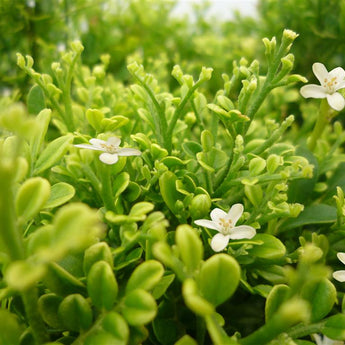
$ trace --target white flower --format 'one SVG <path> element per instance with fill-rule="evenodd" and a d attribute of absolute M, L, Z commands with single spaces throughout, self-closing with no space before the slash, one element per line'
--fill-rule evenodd
<path fill-rule="evenodd" d="M 244 209 L 242 204 L 234 204 L 230 209 L 228 213 L 218 208 L 213 209 L 210 214 L 211 220 L 202 219 L 194 221 L 197 225 L 216 230 L 220 232 L 214 236 L 211 241 L 211 248 L 216 252 L 221 251 L 226 248 L 230 239 L 242 239 L 246 238 L 249 239 L 255 236 L 256 231 L 253 227 L 245 225 L 236 226 L 237 221 L 238 221 L 242 214 Z"/>
<path fill-rule="evenodd" d="M 106 164 L 115 164 L 118 160 L 118 156 L 134 156 L 141 155 L 141 152 L 139 150 L 131 148 L 120 148 L 121 139 L 117 137 L 111 137 L 106 141 L 94 138 L 89 141 L 91 145 L 87 144 L 78 144 L 73 146 L 81 148 L 89 149 L 94 150 L 101 151 L 105 152 L 98 157 L 102 162 Z"/>
<path fill-rule="evenodd" d="M 342 341 L 333 340 L 324 335 L 323 337 L 317 334 L 313 334 L 313 336 L 315 340 L 317 345 L 344 345 L 344 342 Z"/>
<path fill-rule="evenodd" d="M 339 281 L 340 282 L 345 282 L 345 270 L 341 270 L 333 272 L 333 278 Z M 345 253 L 343 252 L 340 252 L 336 254 L 338 258 L 344 265 L 345 263 Z"/>
<path fill-rule="evenodd" d="M 312 67 L 314 73 L 321 85 L 312 84 L 303 86 L 300 90 L 301 95 L 306 98 L 326 98 L 330 106 L 331 107 L 336 110 L 339 111 L 343 109 L 345 105 L 345 101 L 343 96 L 336 91 L 340 89 L 345 88 L 345 73 L 344 68 L 338 67 L 329 72 L 322 63 L 314 63 Z"/>

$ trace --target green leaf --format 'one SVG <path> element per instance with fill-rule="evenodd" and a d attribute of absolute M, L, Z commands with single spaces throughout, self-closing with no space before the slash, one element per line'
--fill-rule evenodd
<path fill-rule="evenodd" d="M 152 292 L 153 297 L 157 300 L 164 294 L 174 280 L 175 279 L 175 275 L 173 274 L 170 274 L 163 276 L 158 283 L 157 283 Z"/>
<path fill-rule="evenodd" d="M 286 285 L 280 284 L 279 285 L 275 285 L 270 292 L 266 300 L 265 309 L 265 316 L 266 322 L 271 319 L 273 315 L 277 312 L 280 307 L 288 298 L 288 296 L 290 291 L 290 287 Z"/>
<path fill-rule="evenodd" d="M 46 286 L 51 291 L 61 296 L 65 296 L 69 294 L 80 293 L 84 294 L 87 291 L 83 283 L 82 283 L 75 277 L 59 265 L 55 263 L 50 263 L 47 271 L 44 276 L 43 281 Z"/>
<path fill-rule="evenodd" d="M 126 289 L 126 293 L 127 293 L 138 288 L 149 291 L 153 289 L 160 281 L 164 273 L 164 269 L 161 263 L 157 261 L 153 260 L 148 260 L 139 265 L 133 272 L 130 277 L 127 284 Z"/>
<path fill-rule="evenodd" d="M 306 178 L 294 180 L 289 182 L 288 197 L 288 201 L 294 203 L 298 202 L 299 203 L 306 204 L 307 200 L 311 198 L 316 183 L 318 179 L 319 169 L 318 162 L 316 158 L 311 151 L 307 149 L 299 146 L 296 150 L 296 155 L 298 155 L 307 158 L 310 163 L 314 165 L 313 174 L 313 178 Z"/>
<path fill-rule="evenodd" d="M 40 177 L 35 177 L 29 179 L 25 181 L 18 191 L 15 202 L 16 206 L 16 211 L 18 216 L 23 223 L 31 219 L 38 214 L 39 211 L 41 210 L 48 199 L 50 194 L 50 186 L 49 181 L 45 179 Z"/>
<path fill-rule="evenodd" d="M 39 311 L 42 316 L 43 320 L 51 327 L 55 328 L 56 329 L 61 329 L 63 326 L 62 322 L 59 317 L 58 314 L 58 310 L 59 306 L 63 299 L 59 296 L 53 293 L 49 293 L 41 296 L 38 301 L 38 307 Z"/>
<path fill-rule="evenodd" d="M 58 138 L 49 143 L 42 153 L 40 155 L 35 165 L 34 174 L 37 175 L 41 173 L 45 170 L 51 167 L 59 161 L 65 154 L 73 140 L 73 136 L 70 134 L 66 135 Z"/>
<path fill-rule="evenodd" d="M 22 330 L 20 326 L 19 327 L 18 319 L 15 315 L 4 309 L 0 309 L 0 345 L 19 345 L 19 340 L 23 330 Z"/>
<path fill-rule="evenodd" d="M 156 303 L 154 299 L 151 294 L 142 289 L 136 289 L 126 294 L 123 300 L 122 305 L 122 314 L 131 326 L 138 326 L 146 324 L 153 320 L 157 312 L 157 308 Z"/>
<path fill-rule="evenodd" d="M 121 127 L 125 126 L 129 121 L 129 119 L 128 118 L 121 115 L 117 115 L 110 118 L 106 118 L 101 121 L 101 125 L 103 129 L 103 132 L 112 132 L 116 130 Z"/>
<path fill-rule="evenodd" d="M 124 191 L 125 191 L 128 186 L 130 181 L 130 177 L 128 173 L 127 172 L 123 172 L 116 176 L 116 177 L 113 184 L 114 197 L 115 199 Z"/>
<path fill-rule="evenodd" d="M 45 136 L 47 132 L 51 117 L 52 111 L 49 109 L 44 109 L 37 115 L 36 119 L 37 125 L 37 130 L 36 135 L 32 136 L 31 136 L 30 140 L 31 156 L 32 161 L 35 162 L 37 156 L 41 147 Z"/>
<path fill-rule="evenodd" d="M 35 115 L 42 111 L 45 107 L 45 99 L 44 94 L 40 86 L 36 84 L 30 89 L 27 100 L 27 105 L 29 114 L 31 114 Z"/>
<path fill-rule="evenodd" d="M 218 306 L 230 298 L 235 291 L 239 283 L 240 277 L 240 266 L 234 258 L 225 254 L 215 254 L 202 265 L 198 279 L 198 284 L 202 295 L 215 306 Z"/>
<path fill-rule="evenodd" d="M 319 321 L 325 317 L 331 310 L 333 306 L 337 299 L 336 294 L 336 289 L 332 283 L 328 279 L 324 278 L 319 281 L 312 281 L 305 284 L 301 292 L 301 296 L 311 304 L 311 322 L 315 322 Z"/>
<path fill-rule="evenodd" d="M 154 208 L 154 204 L 153 204 L 149 202 L 138 202 L 140 203 L 136 203 L 131 209 L 129 213 L 129 216 L 137 217 L 141 217 L 146 215 L 147 213 L 151 212 Z"/>
<path fill-rule="evenodd" d="M 178 340 L 175 344 L 176 345 L 197 345 L 198 343 L 193 338 L 188 335 L 184 335 L 183 337 Z"/>
<path fill-rule="evenodd" d="M 99 132 L 102 130 L 102 126 L 101 123 L 104 118 L 104 116 L 103 112 L 97 109 L 88 109 L 85 115 L 89 123 L 95 130 Z"/>
<path fill-rule="evenodd" d="M 213 314 L 215 310 L 213 305 L 203 297 L 199 294 L 197 283 L 192 278 L 188 278 L 184 280 L 182 288 L 182 293 L 186 306 L 196 314 L 203 317 Z"/>
<path fill-rule="evenodd" d="M 173 213 L 177 213 L 176 207 L 175 205 L 177 200 L 178 200 L 183 196 L 176 189 L 176 185 L 177 177 L 172 172 L 168 171 L 166 171 L 160 176 L 159 181 L 160 191 L 164 201 L 169 208 Z"/>
<path fill-rule="evenodd" d="M 59 182 L 51 186 L 50 196 L 45 205 L 43 206 L 46 208 L 53 208 L 59 206 L 60 206 L 68 201 L 73 198 L 75 194 L 75 190 L 73 186 L 67 183 L 63 182 Z"/>
<path fill-rule="evenodd" d="M 273 236 L 268 234 L 257 234 L 254 238 L 254 240 L 258 240 L 263 241 L 261 245 L 254 246 L 254 247 L 247 250 L 250 254 L 259 258 L 264 259 L 273 260 L 278 259 L 284 256 L 286 252 L 286 249 L 284 245 L 280 240 Z"/>
<path fill-rule="evenodd" d="M 129 333 L 130 333 L 128 325 L 124 318 L 119 314 L 116 312 L 110 312 L 106 314 L 106 315 L 103 319 L 102 324 L 102 328 L 113 336 L 116 340 L 116 345 L 120 345 L 121 344 L 125 345 L 128 343 Z"/>
<path fill-rule="evenodd" d="M 88 293 L 94 305 L 101 309 L 111 310 L 115 303 L 117 297 L 118 291 L 118 285 L 111 267 L 106 261 L 97 261 L 91 268 L 88 274 L 87 279 L 87 287 Z"/>
<path fill-rule="evenodd" d="M 345 314 L 338 314 L 333 316 L 332 316 L 327 319 L 322 330 L 322 333 L 328 337 L 335 340 L 345 340 Z"/>
<path fill-rule="evenodd" d="M 106 262 L 112 267 L 113 267 L 113 257 L 110 248 L 106 242 L 100 242 L 93 245 L 86 249 L 84 256 L 83 267 L 84 273 L 87 275 L 89 271 L 93 264 L 97 262 L 102 260 Z"/>
<path fill-rule="evenodd" d="M 59 306 L 58 310 L 58 314 L 63 323 L 68 330 L 79 332 L 87 329 L 91 326 L 92 322 L 92 311 L 89 304 L 84 297 L 79 294 L 71 294 L 64 299 Z"/>
<path fill-rule="evenodd" d="M 10 265 L 6 268 L 5 275 L 5 279 L 7 283 L 8 287 L 16 291 L 24 291 L 36 285 L 37 283 L 42 277 L 45 274 L 46 270 L 45 266 L 42 264 L 38 264 L 34 265 L 28 261 L 20 260 L 16 260 L 9 264 Z"/>
<path fill-rule="evenodd" d="M 190 156 L 195 157 L 197 153 L 202 151 L 202 147 L 199 143 L 192 141 L 187 141 L 182 144 L 182 147 L 186 154 Z"/>
<path fill-rule="evenodd" d="M 324 204 L 316 204 L 307 207 L 302 211 L 298 217 L 285 221 L 282 226 L 284 230 L 287 230 L 311 224 L 321 224 L 334 223 L 337 218 L 337 211 L 336 207 L 331 206 Z"/>
<path fill-rule="evenodd" d="M 197 233 L 194 229 L 187 225 L 181 225 L 177 227 L 175 237 L 177 246 L 179 250 L 179 254 L 185 266 L 187 274 L 192 275 L 200 266 L 203 255 L 203 245 L 201 240 Z"/>

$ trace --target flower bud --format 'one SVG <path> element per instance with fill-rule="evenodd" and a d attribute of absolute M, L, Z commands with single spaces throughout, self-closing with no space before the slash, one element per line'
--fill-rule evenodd
<path fill-rule="evenodd" d="M 186 84 L 188 88 L 192 88 L 194 84 L 194 81 L 192 76 L 188 74 L 184 75 L 183 75 L 182 79 L 183 83 L 185 83 Z"/>
<path fill-rule="evenodd" d="M 201 134 L 201 142 L 204 152 L 209 152 L 214 146 L 214 140 L 213 136 L 211 132 L 207 130 L 204 130 Z"/>
<path fill-rule="evenodd" d="M 202 218 L 209 213 L 211 205 L 211 200 L 208 194 L 199 194 L 193 197 L 190 205 L 189 206 L 189 210 L 192 218 L 195 219 L 200 219 Z"/>
<path fill-rule="evenodd" d="M 72 42 L 71 43 L 71 48 L 75 53 L 80 54 L 81 54 L 81 53 L 84 49 L 83 45 L 82 44 L 79 40 L 77 40 Z"/>
<path fill-rule="evenodd" d="M 183 79 L 182 81 L 183 73 L 181 67 L 179 65 L 175 65 L 173 68 L 172 73 L 171 73 L 174 78 L 181 84 L 183 84 Z"/>
<path fill-rule="evenodd" d="M 25 60 L 23 55 L 19 53 L 16 54 L 17 58 L 17 65 L 21 68 L 23 69 L 25 66 Z"/>
<path fill-rule="evenodd" d="M 211 79 L 213 70 L 213 68 L 210 68 L 202 67 L 202 70 L 200 74 L 199 79 L 200 80 L 206 81 Z"/>

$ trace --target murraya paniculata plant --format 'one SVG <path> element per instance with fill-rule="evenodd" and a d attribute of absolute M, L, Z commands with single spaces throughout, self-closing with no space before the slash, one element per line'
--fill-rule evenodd
<path fill-rule="evenodd" d="M 311 67 L 321 85 L 309 84 L 303 76 L 292 73 L 295 59 L 290 49 L 299 34 L 286 28 L 279 38 L 264 38 L 261 49 L 266 61 L 239 59 L 218 75 L 210 65 L 190 74 L 184 72 L 188 65 L 161 63 L 161 56 L 145 65 L 135 54 L 128 57 L 129 82 L 108 70 L 111 63 L 109 54 L 100 55 L 98 63 L 90 67 L 83 63 L 83 43 L 75 40 L 46 71 L 40 73 L 32 56 L 17 54 L 17 67 L 30 78 L 32 84 L 24 102 L 19 102 L 15 92 L 0 99 L 0 345 L 67 344 L 78 345 L 139 344 L 298 345 L 343 344 L 345 339 L 344 258 L 345 252 L 344 145 L 345 137 L 340 113 L 344 107 L 345 72 L 341 67 L 324 65 L 316 61 Z M 299 103 L 297 116 L 286 113 L 285 101 Z M 222 86 L 213 93 L 214 85 Z"/>

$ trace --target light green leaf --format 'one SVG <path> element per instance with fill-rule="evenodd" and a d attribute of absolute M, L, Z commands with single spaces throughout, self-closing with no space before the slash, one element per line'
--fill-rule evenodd
<path fill-rule="evenodd" d="M 25 181 L 18 191 L 15 202 L 17 215 L 18 215 L 23 223 L 31 219 L 38 214 L 38 213 L 43 207 L 47 201 L 49 197 L 50 193 L 50 186 L 49 181 L 45 179 L 40 177 L 35 177 L 29 179 Z"/>
<path fill-rule="evenodd" d="M 148 291 L 153 289 L 160 281 L 163 275 L 164 271 L 163 265 L 159 262 L 154 260 L 149 260 L 144 262 L 135 269 L 131 275 L 128 281 L 126 288 L 127 293 L 138 288 L 143 289 Z"/>
<path fill-rule="evenodd" d="M 70 134 L 66 135 L 58 138 L 49 143 L 42 153 L 40 155 L 35 165 L 34 174 L 37 175 L 56 164 L 65 154 L 73 140 L 73 136 Z"/>
<path fill-rule="evenodd" d="M 118 285 L 111 267 L 106 261 L 97 261 L 91 268 L 88 274 L 87 279 L 87 287 L 88 293 L 94 305 L 101 309 L 111 310 L 115 303 L 117 297 L 118 289 Z"/>
<path fill-rule="evenodd" d="M 191 275 L 199 269 L 203 255 L 203 245 L 201 240 L 194 229 L 187 225 L 179 225 L 175 233 L 176 243 L 179 250 L 179 254 L 185 266 L 187 273 Z"/>
<path fill-rule="evenodd" d="M 59 183 L 54 184 L 51 188 L 50 196 L 45 205 L 43 206 L 46 208 L 53 208 L 59 206 L 60 206 L 68 201 L 73 198 L 75 194 L 75 190 L 73 186 L 67 183 L 63 182 L 59 182 Z"/>
<path fill-rule="evenodd" d="M 122 314 L 131 326 L 138 326 L 146 324 L 153 320 L 157 312 L 157 308 L 156 303 L 154 299 L 151 294 L 142 289 L 137 289 L 130 292 L 124 297 L 122 305 Z"/>
<path fill-rule="evenodd" d="M 27 100 L 27 105 L 29 114 L 31 114 L 35 115 L 42 111 L 45 107 L 45 99 L 44 94 L 40 86 L 36 84 L 30 89 Z"/>
<path fill-rule="evenodd" d="M 211 257 L 202 265 L 198 279 L 198 284 L 202 295 L 215 306 L 218 306 L 230 298 L 235 291 L 239 283 L 240 277 L 240 266 L 234 258 L 225 254 L 216 254 Z"/>
<path fill-rule="evenodd" d="M 252 248 L 248 250 L 250 254 L 259 258 L 263 259 L 274 260 L 282 257 L 286 254 L 286 249 L 284 245 L 280 240 L 273 236 L 268 234 L 258 234 L 253 238 L 256 240 L 262 241 L 263 243 Z"/>

